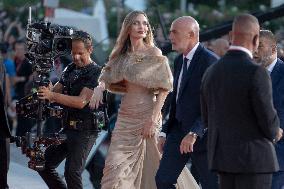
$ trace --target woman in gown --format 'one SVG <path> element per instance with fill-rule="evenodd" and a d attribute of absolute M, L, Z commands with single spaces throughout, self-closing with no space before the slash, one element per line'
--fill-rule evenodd
<path fill-rule="evenodd" d="M 161 124 L 161 109 L 168 93 L 172 88 L 172 75 L 166 58 L 154 44 L 152 31 L 145 13 L 140 11 L 133 11 L 126 16 L 116 43 L 109 60 L 102 72 L 99 80 L 100 84 L 94 91 L 90 104 L 91 108 L 97 108 L 102 99 L 102 92 L 106 89 L 112 92 L 123 94 L 117 120 L 116 125 L 112 134 L 111 143 L 105 163 L 101 185 L 103 189 L 156 189 L 155 179 L 155 175 L 158 168 L 161 155 L 158 150 L 157 145 L 157 134 Z M 177 184 L 179 189 L 194 189 L 198 188 L 197 184 L 187 169 L 185 168 L 180 177 Z"/>

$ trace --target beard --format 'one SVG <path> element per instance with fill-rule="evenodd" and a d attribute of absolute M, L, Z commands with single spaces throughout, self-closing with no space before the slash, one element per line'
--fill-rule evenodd
<path fill-rule="evenodd" d="M 80 61 L 72 61 L 79 67 L 83 67 L 84 65 L 84 63 L 83 62 L 79 60 Z"/>
<path fill-rule="evenodd" d="M 256 59 L 257 64 L 261 65 L 261 66 L 265 67 L 269 66 L 272 62 L 273 60 L 272 59 L 272 55 L 268 56 L 264 56 L 260 58 Z"/>

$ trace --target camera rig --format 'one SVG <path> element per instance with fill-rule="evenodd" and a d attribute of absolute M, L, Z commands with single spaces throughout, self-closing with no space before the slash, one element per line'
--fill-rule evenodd
<path fill-rule="evenodd" d="M 31 18 L 31 9 L 30 7 L 28 23 L 27 27 L 26 40 L 27 51 L 26 56 L 32 65 L 33 71 L 36 72 L 36 79 L 34 80 L 35 88 L 42 86 L 48 86 L 50 82 L 48 79 L 49 74 L 53 68 L 54 60 L 58 57 L 65 55 L 71 54 L 72 42 L 71 36 L 73 33 L 73 29 L 66 26 L 62 26 L 41 21 L 32 23 Z M 60 118 L 62 117 L 62 108 L 55 106 L 55 107 L 51 105 L 45 101 L 41 100 L 37 97 L 36 89 L 33 94 L 27 96 L 19 100 L 16 106 L 17 113 L 22 116 L 39 120 L 40 122 L 46 118 L 54 116 Z M 39 136 L 42 133 L 38 133 Z"/>
<path fill-rule="evenodd" d="M 58 106 L 54 106 L 47 101 L 39 99 L 37 95 L 37 88 L 41 86 L 48 86 L 50 82 L 48 79 L 49 74 L 53 67 L 54 59 L 60 56 L 70 54 L 71 52 L 71 37 L 73 30 L 68 27 L 56 25 L 46 22 L 31 22 L 31 9 L 30 7 L 26 38 L 27 52 L 26 56 L 32 65 L 33 71 L 36 72 L 37 77 L 34 81 L 36 89 L 33 93 L 22 98 L 16 104 L 16 111 L 19 116 L 36 119 L 37 126 L 37 130 L 36 134 L 27 132 L 25 136 L 21 136 L 15 137 L 16 145 L 22 149 L 22 153 L 29 157 L 28 167 L 37 171 L 44 169 L 45 160 L 44 155 L 46 149 L 52 145 L 57 145 L 63 142 L 66 136 L 57 133 L 44 135 L 42 133 L 43 120 L 50 117 L 62 118 L 64 113 L 62 108 Z"/>
<path fill-rule="evenodd" d="M 28 163 L 28 167 L 34 170 L 39 171 L 44 169 L 45 167 L 45 151 L 49 146 L 54 145 L 58 145 L 62 143 L 65 140 L 66 136 L 61 134 L 56 133 L 47 135 L 41 136 L 40 137 L 35 134 L 27 132 L 25 136 L 20 137 L 20 136 L 15 137 L 16 146 L 21 148 L 22 153 L 27 155 L 26 156 L 30 159 Z"/>

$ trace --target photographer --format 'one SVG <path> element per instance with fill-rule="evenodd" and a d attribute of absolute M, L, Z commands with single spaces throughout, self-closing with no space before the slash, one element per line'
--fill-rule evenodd
<path fill-rule="evenodd" d="M 87 157 L 96 139 L 97 133 L 96 126 L 93 120 L 93 114 L 87 104 L 88 104 L 93 92 L 93 88 L 97 86 L 97 81 L 101 70 L 100 67 L 93 62 L 90 57 L 93 49 L 90 35 L 82 31 L 76 31 L 72 36 L 72 53 L 73 63 L 69 64 L 63 73 L 59 81 L 55 85 L 51 91 L 48 87 L 42 86 L 39 88 L 38 95 L 40 99 L 45 99 L 63 105 L 66 113 L 63 120 L 65 133 L 67 137 L 63 144 L 50 146 L 45 152 L 45 169 L 38 172 L 49 187 L 59 189 L 64 188 L 73 189 L 79 189 L 83 188 L 81 174 L 83 171 Z M 67 184 L 67 188 L 63 181 L 59 176 L 55 169 L 66 157 L 66 159 L 64 176 Z"/>

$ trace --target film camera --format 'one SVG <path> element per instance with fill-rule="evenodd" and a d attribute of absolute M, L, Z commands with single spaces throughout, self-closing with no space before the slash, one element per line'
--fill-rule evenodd
<path fill-rule="evenodd" d="M 26 36 L 27 42 L 27 52 L 26 56 L 29 60 L 33 66 L 33 70 L 37 72 L 37 77 L 34 82 L 36 87 L 43 86 L 48 86 L 50 82 L 48 79 L 48 73 L 52 70 L 54 61 L 55 58 L 64 55 L 71 54 L 72 41 L 71 36 L 73 32 L 73 29 L 69 27 L 56 25 L 46 22 L 37 22 L 33 23 L 29 23 L 27 27 L 27 32 Z M 54 116 L 60 118 L 62 117 L 61 108 L 57 106 L 51 106 L 46 102 L 39 100 L 36 93 L 27 96 L 19 100 L 16 106 L 16 110 L 19 115 L 30 118 L 42 120 L 46 118 Z"/>
<path fill-rule="evenodd" d="M 48 22 L 37 22 L 29 25 L 28 24 L 26 37 L 27 41 L 27 46 L 28 52 L 26 56 L 32 63 L 35 71 L 48 73 L 51 69 L 55 58 L 64 55 L 71 54 L 71 45 L 72 43 L 71 36 L 73 33 L 73 29 L 69 27 L 52 24 Z"/>

